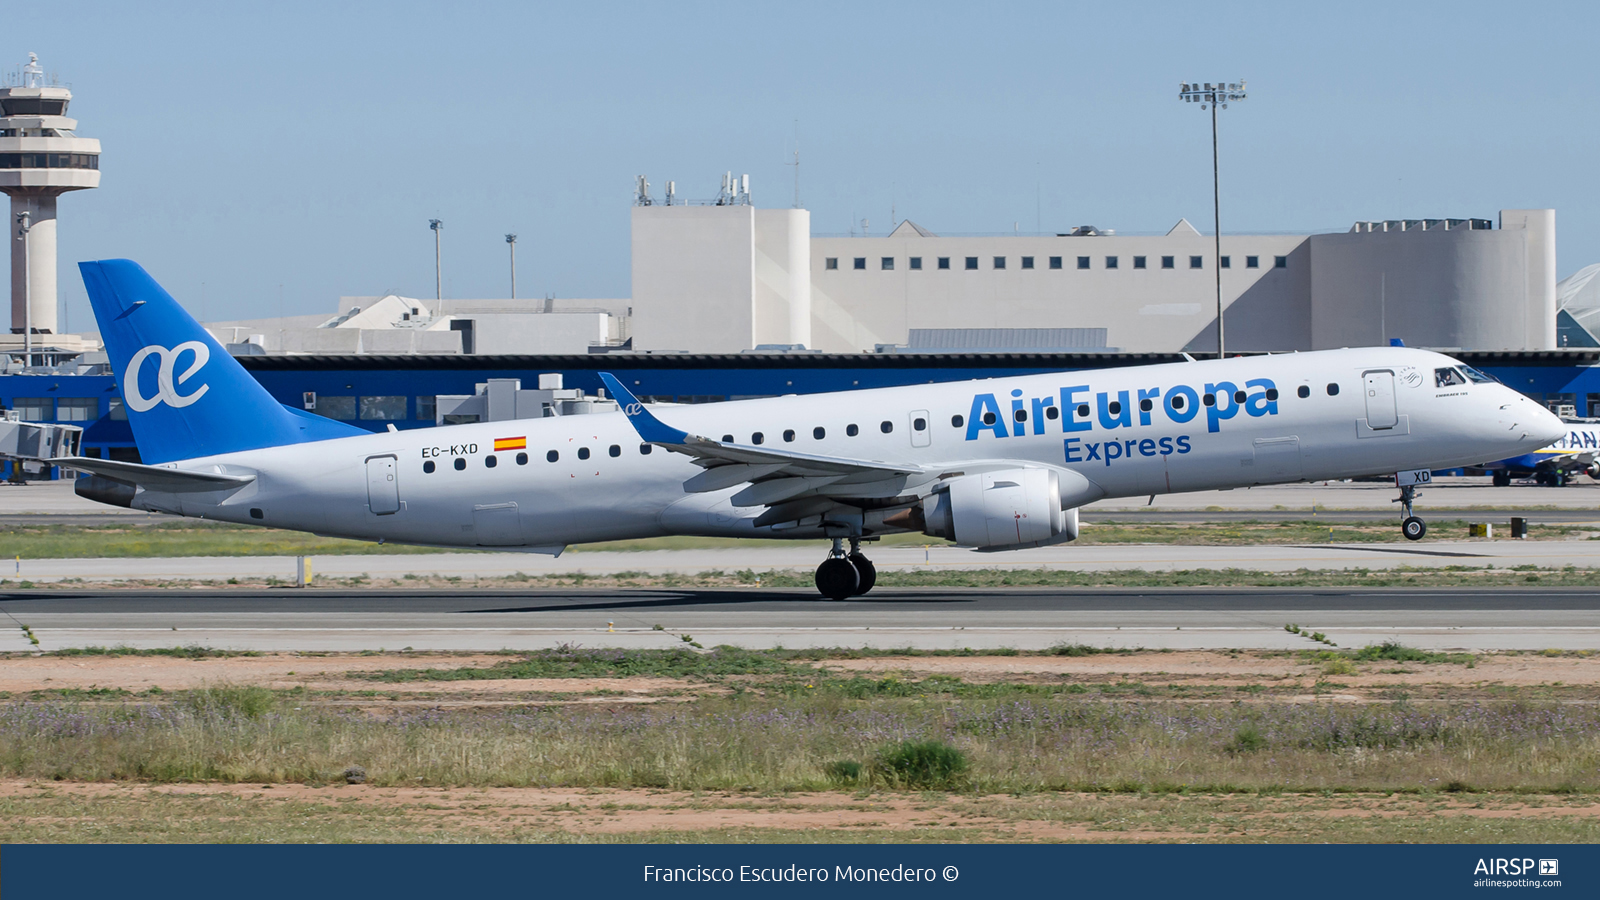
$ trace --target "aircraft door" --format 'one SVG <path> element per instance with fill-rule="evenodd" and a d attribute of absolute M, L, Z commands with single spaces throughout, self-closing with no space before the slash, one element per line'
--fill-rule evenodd
<path fill-rule="evenodd" d="M 1393 428 L 1398 422 L 1393 372 L 1389 370 L 1379 370 L 1364 373 L 1364 390 L 1366 405 L 1368 426 L 1375 430 Z"/>
<path fill-rule="evenodd" d="M 909 413 L 911 442 L 913 447 L 927 447 L 931 445 L 931 424 L 928 412 L 924 410 L 916 410 Z"/>
<path fill-rule="evenodd" d="M 367 481 L 370 512 L 379 515 L 395 514 L 400 508 L 397 477 L 397 459 L 393 456 L 379 456 L 366 459 Z"/>

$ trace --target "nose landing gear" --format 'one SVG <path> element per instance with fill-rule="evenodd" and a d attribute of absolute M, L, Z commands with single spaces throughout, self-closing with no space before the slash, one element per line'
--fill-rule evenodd
<path fill-rule="evenodd" d="M 1408 540 L 1416 541 L 1421 539 L 1425 536 L 1427 529 L 1426 522 L 1413 513 L 1413 504 L 1416 494 L 1416 485 L 1408 485 L 1400 487 L 1400 497 L 1393 502 L 1401 503 L 1402 521 L 1401 525 L 1402 533 Z"/>
<path fill-rule="evenodd" d="M 847 554 L 842 547 L 846 538 L 832 538 L 832 547 L 829 557 L 817 568 L 815 576 L 816 587 L 822 595 L 836 601 L 866 594 L 876 583 L 876 568 L 867 557 L 860 552 L 860 537 L 849 537 L 850 549 Z"/>

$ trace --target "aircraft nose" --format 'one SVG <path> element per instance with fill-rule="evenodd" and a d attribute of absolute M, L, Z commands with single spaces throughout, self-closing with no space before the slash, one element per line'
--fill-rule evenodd
<path fill-rule="evenodd" d="M 1530 434 L 1538 437 L 1546 444 L 1554 442 L 1565 435 L 1567 428 L 1560 418 L 1546 408 L 1538 406 L 1536 419 L 1531 425 Z"/>
<path fill-rule="evenodd" d="M 1514 431 L 1521 432 L 1523 437 L 1531 442 L 1536 442 L 1539 447 L 1547 446 L 1563 437 L 1567 430 L 1565 423 L 1557 416 L 1542 405 L 1525 396 L 1518 396 L 1517 402 L 1505 411 L 1511 413 L 1510 424 Z"/>
<path fill-rule="evenodd" d="M 1566 425 L 1554 414 L 1541 404 L 1513 389 L 1498 385 L 1493 400 L 1497 406 L 1496 427 L 1502 435 L 1511 439 L 1524 452 L 1530 452 L 1547 446 L 1561 439 L 1567 432 Z"/>

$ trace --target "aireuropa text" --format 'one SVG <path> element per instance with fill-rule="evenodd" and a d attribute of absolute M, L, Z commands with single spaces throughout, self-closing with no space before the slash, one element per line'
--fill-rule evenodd
<path fill-rule="evenodd" d="M 939 880 L 936 869 L 903 866 L 874 868 L 835 866 L 832 874 L 826 867 L 802 867 L 792 864 L 787 867 L 740 866 L 737 870 L 727 867 L 718 868 L 696 867 L 661 867 L 650 865 L 644 866 L 644 881 L 649 882 L 751 882 L 755 883 L 848 881 L 853 882 L 933 882 Z"/>

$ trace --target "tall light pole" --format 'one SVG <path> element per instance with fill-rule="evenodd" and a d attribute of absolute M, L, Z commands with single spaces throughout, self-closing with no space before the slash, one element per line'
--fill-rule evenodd
<path fill-rule="evenodd" d="M 515 248 L 517 239 L 517 235 L 513 233 L 509 233 L 504 236 L 509 247 L 510 255 L 511 297 L 512 301 L 516 299 L 516 281 Z"/>
<path fill-rule="evenodd" d="M 429 219 L 429 227 L 435 233 L 436 251 L 436 300 L 442 301 L 442 265 L 440 241 L 441 233 L 444 223 L 438 219 Z"/>
<path fill-rule="evenodd" d="M 1218 105 L 1225 109 L 1228 103 L 1246 99 L 1245 80 L 1234 83 L 1181 83 L 1180 98 L 1186 102 L 1200 102 L 1203 110 L 1208 109 L 1211 113 L 1213 159 L 1215 261 L 1218 348 L 1217 359 L 1224 359 L 1224 341 L 1225 335 L 1221 281 L 1220 218 L 1220 198 L 1218 164 L 1217 113 Z"/>
<path fill-rule="evenodd" d="M 31 216 L 29 210 L 17 214 L 18 230 L 17 240 L 22 242 L 22 270 L 24 321 L 24 370 L 32 366 L 32 334 L 33 330 L 31 308 L 31 285 L 29 259 L 29 246 L 28 235 L 31 228 Z"/>

